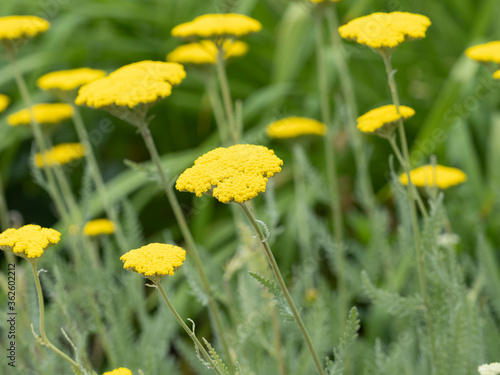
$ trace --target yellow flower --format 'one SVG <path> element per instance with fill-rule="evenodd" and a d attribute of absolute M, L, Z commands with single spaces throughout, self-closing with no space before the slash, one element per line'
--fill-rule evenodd
<path fill-rule="evenodd" d="M 488 43 L 478 45 L 468 48 L 465 53 L 469 58 L 481 62 L 487 62 L 500 63 L 500 41 L 493 41 Z"/>
<path fill-rule="evenodd" d="M 500 70 L 496 70 L 498 71 L 494 72 L 493 77 L 495 79 L 499 79 L 500 81 Z"/>
<path fill-rule="evenodd" d="M 104 218 L 102 219 L 98 219 L 87 222 L 83 229 L 84 234 L 88 236 L 97 236 L 103 234 L 113 234 L 115 230 L 115 226 L 112 220 Z"/>
<path fill-rule="evenodd" d="M 155 61 L 141 61 L 141 62 L 130 64 L 120 68 L 106 77 L 101 78 L 91 82 L 81 87 L 75 102 L 78 105 L 85 105 L 90 107 L 99 108 L 113 106 L 117 106 L 133 108 L 142 103 L 153 103 L 162 98 L 169 96 L 171 92 L 172 85 L 178 85 L 185 77 L 185 72 L 182 65 L 175 63 Z"/>
<path fill-rule="evenodd" d="M 167 275 L 173 276 L 175 271 L 182 265 L 185 259 L 186 251 L 180 247 L 168 244 L 152 243 L 138 249 L 132 250 L 122 255 L 120 259 L 124 262 L 123 268 L 132 271 L 136 272 L 148 278 L 161 278 Z"/>
<path fill-rule="evenodd" d="M 0 113 L 4 111 L 6 109 L 10 102 L 10 98 L 6 95 L 2 94 L 0 94 Z"/>
<path fill-rule="evenodd" d="M 44 158 L 48 166 L 67 164 L 73 161 L 84 157 L 85 153 L 83 145 L 80 143 L 64 143 L 55 146 L 45 152 Z M 38 168 L 42 168 L 44 165 L 44 161 L 41 154 L 38 152 L 35 156 L 35 164 Z"/>
<path fill-rule="evenodd" d="M 369 111 L 357 119 L 357 126 L 362 132 L 371 133 L 379 131 L 386 131 L 390 134 L 391 127 L 395 127 L 397 122 L 400 118 L 407 119 L 413 116 L 415 112 L 412 108 L 405 106 L 399 106 L 399 115 L 397 112 L 395 105 L 387 105 Z"/>
<path fill-rule="evenodd" d="M 73 113 L 73 109 L 71 105 L 63 103 L 53 103 L 49 104 L 37 104 L 32 107 L 36 121 L 40 124 L 45 125 L 50 125 L 57 124 L 72 117 Z M 7 123 L 11 126 L 26 125 L 30 125 L 30 115 L 28 109 L 23 109 L 14 113 L 7 117 Z"/>
<path fill-rule="evenodd" d="M 189 22 L 178 25 L 171 32 L 173 36 L 185 38 L 193 37 L 206 38 L 223 38 L 240 37 L 252 33 L 260 31 L 263 25 L 260 22 L 250 17 L 240 14 L 228 13 L 230 14 L 207 14 L 200 16 Z"/>
<path fill-rule="evenodd" d="M 310 2 L 317 3 L 335 2 L 339 2 L 341 0 L 309 0 Z"/>
<path fill-rule="evenodd" d="M 0 248 L 6 251 L 10 251 L 17 255 L 27 258 L 37 258 L 41 257 L 46 249 L 52 245 L 59 242 L 61 234 L 56 230 L 48 228 L 43 228 L 38 225 L 26 225 L 18 229 L 11 228 L 0 234 Z"/>
<path fill-rule="evenodd" d="M 257 196 L 261 192 L 265 191 L 268 178 L 281 171 L 282 160 L 275 155 L 274 151 L 262 146 L 244 144 L 240 144 L 226 148 L 220 147 L 207 153 L 196 160 L 193 167 L 189 168 L 182 173 L 176 181 L 176 190 L 193 192 L 198 196 L 208 192 L 221 202 L 226 203 L 233 201 L 242 203 Z"/>
<path fill-rule="evenodd" d="M 203 40 L 197 43 L 191 43 L 179 46 L 166 56 L 167 61 L 185 64 L 191 63 L 192 64 L 215 64 L 216 62 L 218 51 L 214 42 L 210 40 Z M 238 57 L 247 53 L 248 49 L 248 44 L 244 42 L 226 40 L 224 43 L 225 59 L 232 57 Z"/>
<path fill-rule="evenodd" d="M 69 91 L 74 90 L 85 84 L 105 76 L 106 71 L 88 68 L 77 68 L 79 69 L 64 70 L 47 73 L 39 78 L 37 81 L 37 86 L 44 90 L 54 90 Z"/>
<path fill-rule="evenodd" d="M 318 135 L 322 136 L 326 134 L 328 130 L 326 125 L 316 120 L 302 117 L 288 117 L 274 122 L 269 125 L 266 130 L 268 136 L 275 138 L 289 138 L 298 137 L 304 135 Z"/>
<path fill-rule="evenodd" d="M 7 16 L 5 17 L 0 17 L 0 40 L 14 40 L 24 38 L 33 37 L 47 30 L 50 26 L 49 22 L 41 18 L 34 16 Z"/>
<path fill-rule="evenodd" d="M 436 165 L 435 176 L 436 174 L 436 183 L 437 187 L 444 189 L 457 185 L 467 180 L 465 173 L 458 169 L 439 165 Z M 435 186 L 434 179 L 434 171 L 432 165 L 425 165 L 410 171 L 410 177 L 412 182 L 415 186 L 422 187 L 428 186 L 432 187 Z M 408 183 L 408 177 L 406 174 L 402 174 L 399 179 L 402 184 L 407 185 Z"/>
<path fill-rule="evenodd" d="M 107 372 L 106 372 L 102 375 L 132 375 L 132 373 L 129 369 L 120 367 L 122 368 L 120 368 Z"/>
<path fill-rule="evenodd" d="M 426 29 L 431 25 L 430 19 L 422 15 L 403 12 L 394 12 L 390 13 L 375 13 L 354 19 L 347 24 L 339 28 L 339 32 L 342 37 L 376 49 L 387 48 L 393 48 L 406 41 L 418 39 L 426 37 Z"/>

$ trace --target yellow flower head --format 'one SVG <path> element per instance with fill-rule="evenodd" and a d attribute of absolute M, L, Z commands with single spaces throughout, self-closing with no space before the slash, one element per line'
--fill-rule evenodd
<path fill-rule="evenodd" d="M 0 113 L 4 111 L 6 109 L 10 102 L 10 98 L 6 95 L 2 94 L 0 94 Z"/>
<path fill-rule="evenodd" d="M 182 65 L 175 63 L 155 61 L 142 61 L 136 63 L 130 64 L 120 68 L 109 75 L 91 82 L 81 87 L 75 102 L 78 105 L 83 105 L 96 108 L 115 106 L 133 108 L 142 103 L 153 103 L 160 99 L 170 95 L 172 86 L 180 84 L 185 77 L 185 72 Z"/>
<path fill-rule="evenodd" d="M 34 16 L 6 16 L 4 17 L 0 17 L 0 40 L 16 40 L 16 39 L 33 37 L 47 30 L 50 26 L 49 22 L 41 18 Z"/>
<path fill-rule="evenodd" d="M 242 203 L 257 196 L 261 192 L 265 191 L 268 178 L 281 171 L 282 160 L 275 155 L 274 151 L 262 146 L 244 144 L 240 144 L 226 148 L 220 147 L 205 154 L 196 160 L 193 167 L 187 169 L 177 178 L 176 189 L 180 191 L 188 191 L 200 196 L 204 193 L 210 193 L 221 202 L 226 203 L 233 201 Z"/>
<path fill-rule="evenodd" d="M 69 91 L 74 90 L 85 84 L 105 76 L 106 71 L 88 68 L 77 68 L 79 69 L 64 70 L 52 72 L 46 74 L 40 77 L 37 81 L 37 85 L 43 90 L 54 90 Z"/>
<path fill-rule="evenodd" d="M 496 70 L 498 71 L 494 72 L 493 77 L 495 79 L 496 79 L 500 80 L 500 70 Z"/>
<path fill-rule="evenodd" d="M 316 120 L 308 118 L 298 117 L 288 117 L 274 122 L 269 125 L 266 130 L 268 136 L 275 138 L 292 138 L 304 135 L 318 135 L 322 136 L 326 134 L 328 130 L 326 125 Z"/>
<path fill-rule="evenodd" d="M 49 104 L 37 104 L 32 107 L 35 119 L 39 124 L 46 125 L 52 125 L 57 124 L 72 117 L 73 113 L 73 109 L 71 105 L 63 103 L 51 103 Z M 7 122 L 10 126 L 29 125 L 30 123 L 30 114 L 28 109 L 23 109 L 12 114 L 7 117 Z"/>
<path fill-rule="evenodd" d="M 0 234 L 0 249 L 13 252 L 15 254 L 26 258 L 37 258 L 41 257 L 46 249 L 52 245 L 59 242 L 61 234 L 56 230 L 48 228 L 43 228 L 38 225 L 26 225 L 18 229 L 11 228 Z"/>
<path fill-rule="evenodd" d="M 467 180 L 467 176 L 459 169 L 437 165 L 436 166 L 435 173 L 432 165 L 425 165 L 410 171 L 410 177 L 413 184 L 419 187 L 425 187 L 427 186 L 432 187 L 436 185 L 442 189 L 446 189 L 464 182 Z M 399 179 L 402 184 L 407 185 L 408 183 L 408 177 L 406 174 L 402 174 Z M 436 184 L 434 181 L 434 172 L 436 176 Z"/>
<path fill-rule="evenodd" d="M 120 367 L 122 368 L 120 368 L 107 372 L 106 372 L 102 375 L 132 375 L 132 373 L 129 369 Z"/>
<path fill-rule="evenodd" d="M 370 47 L 376 49 L 393 48 L 406 41 L 425 38 L 427 29 L 431 24 L 428 17 L 422 15 L 403 12 L 393 12 L 391 13 L 375 13 L 354 19 L 345 25 L 339 28 L 339 32 L 342 37 Z"/>
<path fill-rule="evenodd" d="M 321 3 L 334 2 L 338 2 L 341 0 L 309 0 L 310 2 L 317 3 Z"/>
<path fill-rule="evenodd" d="M 111 220 L 104 218 L 98 219 L 87 222 L 83 229 L 83 233 L 88 236 L 98 236 L 104 234 L 110 234 L 114 233 L 115 229 L 115 224 Z"/>
<path fill-rule="evenodd" d="M 180 247 L 168 244 L 152 243 L 138 249 L 132 250 L 122 255 L 120 259 L 124 262 L 123 268 L 132 271 L 136 272 L 148 278 L 161 278 L 167 275 L 173 276 L 175 271 L 182 265 L 185 259 L 186 251 Z"/>
<path fill-rule="evenodd" d="M 172 35 L 176 37 L 189 38 L 191 37 L 220 39 L 244 36 L 248 34 L 260 31 L 263 25 L 260 22 L 250 17 L 240 14 L 229 13 L 227 14 L 207 14 L 200 16 L 189 22 L 178 25 L 172 29 Z"/>
<path fill-rule="evenodd" d="M 85 153 L 83 145 L 80 143 L 64 143 L 55 146 L 51 149 L 47 150 L 43 159 L 41 154 L 37 153 L 35 156 L 35 164 L 38 168 L 42 168 L 44 165 L 44 159 L 48 166 L 61 165 L 66 164 L 84 157 Z"/>
<path fill-rule="evenodd" d="M 469 58 L 481 62 L 491 62 L 500 64 L 500 41 L 493 41 L 491 42 L 474 46 L 467 49 L 465 53 Z"/>
<path fill-rule="evenodd" d="M 197 43 L 191 43 L 179 46 L 167 55 L 166 59 L 171 62 L 175 62 L 183 64 L 215 64 L 216 62 L 218 51 L 214 42 L 210 40 L 203 40 Z M 235 41 L 227 40 L 223 43 L 225 55 L 225 59 L 232 57 L 238 57 L 247 53 L 248 49 L 248 44 L 241 41 Z"/>
<path fill-rule="evenodd" d="M 400 118 L 407 119 L 413 116 L 415 112 L 412 108 L 405 106 L 399 106 L 399 115 L 395 105 L 387 105 L 369 111 L 357 119 L 357 126 L 362 132 L 371 133 L 379 131 L 391 131 L 390 127 L 393 127 Z"/>

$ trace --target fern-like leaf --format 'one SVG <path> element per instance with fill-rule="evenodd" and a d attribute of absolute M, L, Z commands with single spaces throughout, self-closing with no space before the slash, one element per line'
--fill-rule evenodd
<path fill-rule="evenodd" d="M 293 321 L 294 319 L 293 315 L 288 305 L 280 288 L 276 282 L 272 281 L 265 277 L 253 272 L 248 272 L 254 279 L 268 290 L 272 295 L 277 304 L 278 311 L 286 321 Z"/>

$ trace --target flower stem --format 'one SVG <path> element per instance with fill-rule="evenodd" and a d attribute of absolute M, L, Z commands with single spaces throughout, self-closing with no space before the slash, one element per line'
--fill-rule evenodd
<path fill-rule="evenodd" d="M 251 223 L 261 242 L 270 265 L 275 276 L 288 304 L 298 326 L 307 345 L 318 371 L 319 375 L 324 375 L 323 367 L 315 350 L 308 332 L 303 322 L 288 290 L 275 259 L 264 235 L 252 213 L 245 202 L 240 205 Z"/>
<path fill-rule="evenodd" d="M 10 221 L 8 212 L 8 208 L 6 202 L 5 195 L 2 178 L 0 172 L 0 228 L 3 232 L 4 231 L 11 227 L 10 226 Z"/>
<path fill-rule="evenodd" d="M 223 46 L 218 46 L 218 50 L 216 64 L 216 68 L 221 90 L 222 94 L 223 101 L 226 113 L 226 121 L 231 140 L 233 144 L 237 144 L 239 137 L 239 132 L 236 128 L 233 106 L 230 90 L 225 68 L 225 64 L 224 59 L 225 51 Z"/>
<path fill-rule="evenodd" d="M 224 146 L 229 143 L 229 136 L 227 127 L 225 126 L 224 111 L 217 89 L 217 86 L 214 78 L 210 77 L 206 77 L 206 89 L 208 96 L 212 109 L 217 127 L 219 135 L 221 140 L 221 144 Z"/>

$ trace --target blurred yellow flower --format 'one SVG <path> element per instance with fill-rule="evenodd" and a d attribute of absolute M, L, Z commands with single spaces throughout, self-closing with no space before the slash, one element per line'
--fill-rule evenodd
<path fill-rule="evenodd" d="M 499 79 L 500 81 L 500 70 L 498 70 L 494 72 L 493 77 L 495 79 Z"/>
<path fill-rule="evenodd" d="M 436 186 L 442 189 L 446 189 L 464 182 L 468 179 L 465 173 L 458 169 L 439 165 L 436 165 L 435 173 L 432 165 L 425 165 L 410 171 L 410 177 L 412 182 L 415 186 L 422 187 L 428 186 L 431 187 Z M 401 174 L 399 178 L 400 182 L 404 185 L 408 185 L 408 176 L 405 174 Z M 434 183 L 434 172 L 436 176 L 436 183 Z"/>
<path fill-rule="evenodd" d="M 104 234 L 112 234 L 115 230 L 115 226 L 114 222 L 105 218 L 101 218 L 103 219 L 98 219 L 92 220 L 86 223 L 83 229 L 83 233 L 88 236 L 98 236 Z"/>
<path fill-rule="evenodd" d="M 6 109 L 10 102 L 10 98 L 6 95 L 2 94 L 0 94 L 0 113 L 2 112 Z"/>
<path fill-rule="evenodd" d="M 106 372 L 102 375 L 132 375 L 132 373 L 129 369 L 120 367 L 122 368 L 120 368 L 107 372 Z"/>
<path fill-rule="evenodd" d="M 41 257 L 46 249 L 52 245 L 59 242 L 61 234 L 56 230 L 49 228 L 43 228 L 38 225 L 26 225 L 18 229 L 11 228 L 0 234 L 0 249 L 12 252 L 17 255 L 33 259 Z"/>
<path fill-rule="evenodd" d="M 357 119 L 357 126 L 362 132 L 371 133 L 378 131 L 383 131 L 389 133 L 392 129 L 389 127 L 396 127 L 397 122 L 400 118 L 407 119 L 412 117 L 416 112 L 411 108 L 406 106 L 399 106 L 399 115 L 395 105 L 386 105 L 369 111 Z"/>
<path fill-rule="evenodd" d="M 80 143 L 64 143 L 55 146 L 44 153 L 44 158 L 48 166 L 61 165 L 69 163 L 73 161 L 84 157 L 85 153 L 83 145 Z M 37 153 L 35 156 L 35 164 L 38 168 L 42 168 L 44 166 L 44 162 L 41 154 Z"/>
<path fill-rule="evenodd" d="M 106 76 L 106 71 L 88 68 L 79 68 L 77 69 L 56 71 L 48 73 L 40 77 L 37 81 L 37 86 L 44 90 L 54 90 L 69 91 L 74 90 L 87 83 Z"/>
<path fill-rule="evenodd" d="M 96 108 L 115 106 L 133 108 L 143 103 L 153 103 L 162 98 L 169 96 L 171 92 L 172 85 L 178 85 L 185 77 L 185 72 L 183 66 L 177 63 L 154 61 L 143 61 L 131 64 L 120 68 L 109 75 L 91 82 L 81 87 L 75 102 L 78 105 L 83 105 Z"/>
<path fill-rule="evenodd" d="M 185 64 L 191 63 L 192 64 L 215 64 L 217 59 L 218 50 L 214 42 L 210 40 L 203 40 L 197 43 L 191 43 L 179 46 L 167 55 L 166 60 L 171 62 L 175 62 Z M 247 53 L 248 49 L 248 44 L 244 42 L 227 40 L 223 43 L 225 54 L 225 59 L 232 57 L 238 57 Z"/>
<path fill-rule="evenodd" d="M 465 53 L 469 58 L 481 62 L 487 62 L 500 63 L 500 41 L 493 41 L 487 43 L 474 46 L 467 49 Z"/>
<path fill-rule="evenodd" d="M 176 37 L 188 38 L 192 37 L 205 38 L 212 38 L 219 39 L 223 38 L 240 37 L 252 33 L 260 31 L 263 25 L 260 22 L 250 17 L 240 14 L 229 13 L 227 14 L 207 14 L 200 16 L 189 22 L 181 24 L 173 28 L 171 34 Z"/>
<path fill-rule="evenodd" d="M 274 122 L 267 126 L 266 132 L 270 137 L 277 138 L 292 138 L 304 135 L 324 135 L 327 133 L 328 129 L 326 125 L 316 120 L 302 117 L 287 117 Z"/>
<path fill-rule="evenodd" d="M 338 2 L 342 0 L 309 0 L 310 2 L 317 3 L 335 2 Z"/>
<path fill-rule="evenodd" d="M 243 144 L 239 144 L 227 148 L 219 147 L 203 155 L 196 160 L 193 167 L 187 169 L 177 178 L 176 189 L 180 191 L 186 191 L 194 193 L 198 196 L 208 192 L 221 202 L 226 203 L 233 201 L 242 203 L 257 196 L 261 192 L 265 191 L 268 178 L 281 171 L 282 160 L 275 155 L 274 151 L 262 146 Z"/>
<path fill-rule="evenodd" d="M 182 265 L 185 259 L 186 251 L 180 247 L 168 244 L 152 243 L 138 249 L 132 250 L 122 255 L 120 259 L 124 262 L 124 269 L 136 272 L 144 276 L 152 278 L 161 278 L 167 275 L 173 276 L 175 271 Z"/>
<path fill-rule="evenodd" d="M 37 104 L 32 107 L 36 121 L 40 124 L 45 125 L 50 125 L 57 124 L 72 117 L 73 113 L 73 109 L 71 105 L 63 103 L 51 103 L 49 104 Z M 7 123 L 11 126 L 26 125 L 30 125 L 30 115 L 28 109 L 23 109 L 12 114 L 7 117 Z"/>
<path fill-rule="evenodd" d="M 369 15 L 357 18 L 344 25 L 339 28 L 339 32 L 342 37 L 370 47 L 376 49 L 393 48 L 406 41 L 425 38 L 427 29 L 431 24 L 428 17 L 422 15 L 403 12 L 381 13 L 377 12 Z"/>
<path fill-rule="evenodd" d="M 47 30 L 50 26 L 49 22 L 41 18 L 34 16 L 6 16 L 4 17 L 0 17 L 0 40 L 16 40 L 16 39 L 33 37 Z"/>

